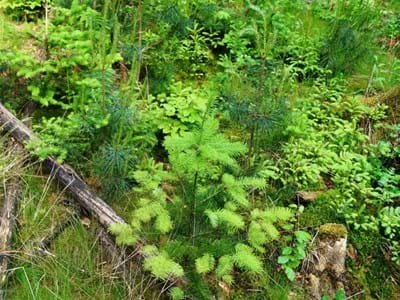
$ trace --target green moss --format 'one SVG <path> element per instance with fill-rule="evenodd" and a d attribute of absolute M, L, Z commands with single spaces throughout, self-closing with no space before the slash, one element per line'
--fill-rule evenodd
<path fill-rule="evenodd" d="M 341 224 L 331 223 L 327 223 L 321 226 L 320 225 L 319 233 L 322 234 L 329 235 L 342 238 L 347 236 L 347 230 L 345 226 Z"/>
<path fill-rule="evenodd" d="M 316 200 L 306 207 L 303 213 L 300 217 L 300 222 L 303 227 L 316 228 L 320 226 L 324 223 L 341 223 L 343 220 L 339 218 L 337 214 L 330 204 L 331 202 L 331 197 L 328 192 L 323 194 L 319 196 Z"/>
<path fill-rule="evenodd" d="M 382 257 L 369 257 L 367 261 L 359 262 L 357 263 L 351 260 L 347 261 L 347 285 L 353 290 L 364 290 L 365 299 L 397 299 L 394 293 L 398 292 L 398 287 L 393 283 L 392 272 L 385 261 L 386 260 Z"/>
<path fill-rule="evenodd" d="M 357 255 L 355 260 L 349 258 L 346 263 L 349 277 L 348 278 L 352 285 L 356 285 L 358 290 L 364 290 L 367 297 L 375 299 L 397 299 L 395 294 L 400 289 L 393 282 L 393 275 L 394 273 L 382 250 L 384 245 L 384 240 L 379 232 L 369 231 L 362 234 L 353 234 L 349 235 L 349 243 L 355 247 Z"/>
<path fill-rule="evenodd" d="M 359 258 L 363 259 L 367 259 L 368 257 L 375 256 L 382 256 L 381 248 L 384 242 L 382 236 L 376 231 L 368 231 L 370 232 L 365 232 L 361 235 L 362 234 L 351 234 L 349 237 L 349 242 L 354 245 L 357 250 L 357 254 Z"/>

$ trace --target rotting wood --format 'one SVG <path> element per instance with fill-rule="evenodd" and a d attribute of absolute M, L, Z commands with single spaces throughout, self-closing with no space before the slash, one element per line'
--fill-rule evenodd
<path fill-rule="evenodd" d="M 316 200 L 323 192 L 321 191 L 298 191 L 296 194 L 297 199 L 301 201 L 300 202 L 310 203 Z"/>
<path fill-rule="evenodd" d="M 114 223 L 118 223 L 125 224 L 126 222 L 106 203 L 92 192 L 88 186 L 76 173 L 73 169 L 64 164 L 58 163 L 55 158 L 51 157 L 45 159 L 44 164 L 50 171 L 66 188 L 82 206 L 90 212 L 98 221 L 101 225 L 107 228 Z M 11 113 L 0 103 L 0 123 L 3 127 L 3 129 L 11 133 L 18 142 L 26 144 L 31 141 L 39 141 L 39 138 L 26 126 Z"/>
<path fill-rule="evenodd" d="M 327 224 L 321 225 L 319 230 L 315 249 L 311 252 L 305 261 L 306 267 L 304 268 L 305 276 L 308 280 L 308 288 L 310 295 L 310 299 L 321 299 L 324 295 L 331 299 L 335 297 L 336 291 L 340 289 L 345 290 L 345 264 L 347 241 L 347 230 L 343 224 L 328 223 Z"/>
<path fill-rule="evenodd" d="M 12 234 L 14 223 L 15 211 L 17 199 L 19 196 L 19 182 L 17 178 L 11 178 L 9 182 L 5 184 L 4 199 L 0 228 L 0 289 L 0 299 L 4 299 L 4 286 L 5 286 L 8 273 L 8 266 L 10 258 L 9 258 Z"/>

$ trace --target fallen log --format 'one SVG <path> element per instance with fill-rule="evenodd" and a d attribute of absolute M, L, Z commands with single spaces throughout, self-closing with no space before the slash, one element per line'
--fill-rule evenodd
<path fill-rule="evenodd" d="M 101 225 L 107 228 L 114 223 L 126 223 L 110 206 L 92 192 L 86 183 L 76 174 L 74 170 L 65 164 L 60 164 L 54 157 L 45 158 L 44 164 L 66 188 L 82 206 L 92 214 L 98 221 Z M 31 141 L 39 141 L 39 138 L 26 126 L 11 113 L 0 103 L 0 123 L 6 131 L 10 132 L 18 142 L 25 144 Z"/>
<path fill-rule="evenodd" d="M 20 189 L 21 182 L 16 174 L 12 174 L 15 176 L 10 179 L 4 179 L 4 199 L 2 209 L 0 227 L 0 299 L 5 299 L 5 288 L 8 275 L 8 267 L 10 260 L 11 246 L 12 236 L 16 221 L 15 217 L 17 202 L 20 193 Z M 22 153 L 22 146 L 13 139 L 8 145 L 7 152 L 11 153 L 20 152 Z M 29 117 L 31 110 L 26 110 L 25 115 Z M 18 162 L 14 164 L 14 168 L 18 168 L 19 164 Z"/>
<path fill-rule="evenodd" d="M 0 295 L 0 299 L 4 299 L 4 293 L 3 289 L 5 285 L 7 277 L 10 250 L 12 233 L 14 225 L 15 210 L 16 206 L 17 199 L 19 195 L 19 182 L 17 178 L 12 178 L 9 182 L 5 184 L 4 199 L 2 214 L 1 218 L 0 233 Z"/>

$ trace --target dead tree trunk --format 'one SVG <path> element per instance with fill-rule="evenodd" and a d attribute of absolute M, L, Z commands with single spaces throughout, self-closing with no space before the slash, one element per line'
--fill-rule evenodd
<path fill-rule="evenodd" d="M 19 182 L 16 178 L 12 178 L 9 183 L 6 183 L 5 187 L 3 209 L 1 218 L 0 233 L 0 289 L 1 287 L 0 295 L 0 299 L 3 299 L 4 296 L 3 289 L 6 282 L 8 268 L 10 249 L 13 226 L 14 226 L 15 209 L 18 196 L 19 192 Z"/>
<path fill-rule="evenodd" d="M 125 221 L 107 204 L 93 193 L 92 193 L 86 183 L 69 167 L 67 165 L 58 163 L 55 158 L 49 157 L 43 163 L 67 189 L 81 205 L 93 215 L 103 227 L 107 228 L 114 223 L 125 223 Z M 26 143 L 30 141 L 38 141 L 39 139 L 33 132 L 12 114 L 0 103 L 0 125 L 12 134 L 19 143 Z"/>
<path fill-rule="evenodd" d="M 319 231 L 315 249 L 310 254 L 306 260 L 308 264 L 306 272 L 306 277 L 309 285 L 310 299 L 320 299 L 324 296 L 328 296 L 329 299 L 333 299 L 338 290 L 344 290 L 345 269 L 345 265 L 347 238 L 347 231 L 344 225 L 332 223 L 328 223 L 321 226 Z"/>
<path fill-rule="evenodd" d="M 5 292 L 4 288 L 7 282 L 8 270 L 10 259 L 12 235 L 15 225 L 15 217 L 17 202 L 20 192 L 21 186 L 20 188 L 21 182 L 16 174 L 12 174 L 15 176 L 8 180 L 6 179 L 4 183 L 4 198 L 1 216 L 0 229 L 0 299 L 5 299 Z M 22 153 L 22 146 L 13 139 L 8 146 L 10 154 L 16 151 Z M 26 116 L 30 116 L 31 109 L 25 111 Z M 19 168 L 18 163 L 14 167 Z"/>

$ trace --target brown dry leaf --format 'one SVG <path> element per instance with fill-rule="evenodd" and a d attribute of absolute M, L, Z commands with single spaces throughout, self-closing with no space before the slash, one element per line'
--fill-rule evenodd
<path fill-rule="evenodd" d="M 298 191 L 296 194 L 299 199 L 305 202 L 313 202 L 318 196 L 322 194 L 322 191 Z"/>
<path fill-rule="evenodd" d="M 86 227 L 89 227 L 91 223 L 91 220 L 89 218 L 85 217 L 81 219 L 81 223 Z"/>

